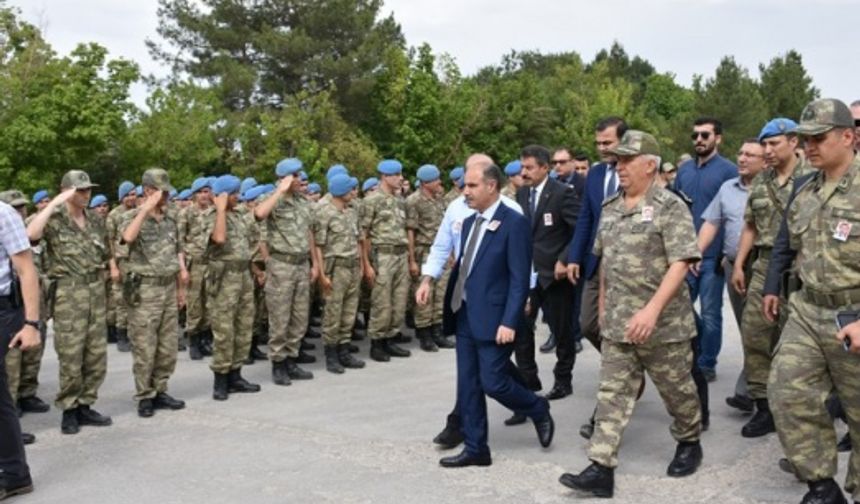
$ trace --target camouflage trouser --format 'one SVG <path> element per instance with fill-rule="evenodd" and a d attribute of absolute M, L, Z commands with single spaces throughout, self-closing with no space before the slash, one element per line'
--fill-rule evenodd
<path fill-rule="evenodd" d="M 132 369 L 136 388 L 135 400 L 152 399 L 159 393 L 167 391 L 167 384 L 176 367 L 178 347 L 178 315 L 175 276 L 160 278 L 144 278 L 139 288 L 141 302 L 137 306 L 129 307 L 128 318 L 128 334 L 132 347 L 133 365 Z"/>
<path fill-rule="evenodd" d="M 441 278 L 437 281 L 431 283 L 432 287 L 428 303 L 422 306 L 418 305 L 415 309 L 415 322 L 416 328 L 426 328 L 436 324 L 441 324 L 445 291 L 447 284 L 447 280 L 450 275 L 450 270 L 446 269 Z M 415 255 L 419 265 L 423 264 L 429 252 L 429 246 L 425 247 L 416 247 Z M 410 291 L 410 299 L 414 299 L 414 289 Z M 421 277 L 419 276 L 415 283 L 420 285 Z"/>
<path fill-rule="evenodd" d="M 803 481 L 812 481 L 834 477 L 837 471 L 836 433 L 833 422 L 825 407 L 825 401 L 834 388 L 844 408 L 853 443 L 846 480 L 846 490 L 852 494 L 855 501 L 860 499 L 860 424 L 860 356 L 846 352 L 836 337 L 835 317 L 838 310 L 816 306 L 806 301 L 802 291 L 792 295 L 789 304 L 789 317 L 776 349 L 769 381 L 768 396 L 783 450 Z M 841 309 L 855 309 L 859 306 L 848 306 Z"/>
<path fill-rule="evenodd" d="M 370 311 L 371 300 L 372 288 L 368 286 L 366 282 L 362 281 L 360 286 L 359 299 L 358 312 L 366 313 Z"/>
<path fill-rule="evenodd" d="M 371 296 L 370 318 L 368 332 L 371 339 L 375 340 L 389 338 L 395 336 L 404 322 L 410 278 L 407 259 L 405 254 L 388 254 L 378 253 L 374 266 L 376 274 Z"/>
<path fill-rule="evenodd" d="M 289 357 L 297 357 L 301 340 L 308 329 L 310 302 L 309 264 L 305 261 L 301 264 L 291 264 L 272 257 L 267 264 L 267 275 L 265 292 L 269 315 L 269 357 L 272 362 L 280 362 Z"/>
<path fill-rule="evenodd" d="M 197 333 L 206 330 L 209 326 L 209 322 L 206 311 L 207 303 L 205 286 L 206 282 L 207 265 L 198 259 L 191 259 L 189 266 L 189 284 L 186 290 L 186 333 L 191 334 Z"/>
<path fill-rule="evenodd" d="M 265 286 L 260 286 L 254 281 L 254 306 L 253 335 L 261 335 L 266 333 L 269 315 L 266 301 L 265 290 Z"/>
<path fill-rule="evenodd" d="M 785 322 L 785 317 L 781 316 L 779 321 L 771 322 L 766 319 L 762 311 L 763 300 L 762 291 L 767 270 L 768 261 L 760 259 L 754 263 L 752 276 L 747 287 L 746 303 L 743 312 L 741 324 L 741 331 L 744 355 L 744 371 L 747 380 L 749 396 L 753 399 L 767 399 L 767 383 L 770 372 L 773 351 L 780 336 L 781 329 Z M 780 315 L 787 313 L 787 309 L 781 309 Z"/>
<path fill-rule="evenodd" d="M 603 340 L 601 347 L 601 368 L 594 432 L 588 447 L 588 459 L 608 467 L 618 466 L 617 455 L 623 432 L 631 417 L 643 376 L 643 370 L 647 372 L 662 398 L 668 412 L 674 419 L 669 431 L 677 441 L 693 442 L 698 440 L 701 427 L 701 408 L 695 385 L 690 371 L 693 361 L 693 353 L 690 341 L 667 343 L 649 342 L 643 345 L 636 345 Z"/>
<path fill-rule="evenodd" d="M 55 280 L 56 284 L 53 313 L 54 346 L 58 356 L 59 366 L 59 390 L 55 402 L 56 407 L 62 410 L 72 409 L 80 405 L 91 405 L 97 400 L 98 390 L 105 379 L 107 368 L 107 359 L 105 329 L 105 315 L 106 299 L 103 277 L 99 277 L 86 280 L 82 278 L 64 278 Z"/>
<path fill-rule="evenodd" d="M 38 376 L 41 365 L 41 360 L 44 352 L 46 336 L 44 327 L 42 330 L 42 345 L 38 348 L 23 352 L 17 348 L 13 349 L 9 349 L 5 359 L 6 363 L 7 381 L 8 387 L 11 396 L 14 402 L 20 398 L 26 398 L 35 396 L 39 385 Z"/>
<path fill-rule="evenodd" d="M 128 309 L 123 294 L 123 287 L 121 282 L 115 283 L 108 280 L 107 297 L 107 304 L 108 308 L 107 317 L 107 326 L 113 325 L 118 329 L 127 329 Z"/>
<path fill-rule="evenodd" d="M 215 263 L 210 263 L 207 281 L 207 302 L 213 337 L 213 354 L 210 369 L 216 373 L 223 374 L 233 369 L 240 369 L 248 356 L 251 346 L 254 308 L 253 303 L 253 280 L 249 268 L 231 268 Z"/>
<path fill-rule="evenodd" d="M 332 283 L 332 289 L 330 294 L 324 298 L 325 302 L 322 321 L 322 336 L 324 345 L 331 346 L 349 342 L 357 310 L 359 298 L 359 286 L 361 282 L 361 271 L 357 257 L 350 265 L 348 260 L 332 258 L 325 258 L 327 274 Z"/>

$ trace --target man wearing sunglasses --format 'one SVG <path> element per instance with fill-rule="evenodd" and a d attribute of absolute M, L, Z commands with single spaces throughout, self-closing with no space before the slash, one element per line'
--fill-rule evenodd
<path fill-rule="evenodd" d="M 702 215 L 724 182 L 738 176 L 737 166 L 719 154 L 718 148 L 722 140 L 722 124 L 717 118 L 703 117 L 695 121 L 691 136 L 696 158 L 686 162 L 679 167 L 675 188 L 691 200 L 694 225 L 697 233 L 703 224 Z M 716 379 L 716 366 L 722 340 L 722 303 L 725 278 L 723 269 L 720 263 L 723 238 L 722 228 L 704 254 L 698 273 L 688 275 L 687 279 L 693 301 L 699 298 L 701 307 L 697 320 L 699 334 L 697 362 L 708 382 Z"/>

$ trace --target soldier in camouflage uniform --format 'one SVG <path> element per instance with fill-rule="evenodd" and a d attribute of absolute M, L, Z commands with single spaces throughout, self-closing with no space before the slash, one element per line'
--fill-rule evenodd
<path fill-rule="evenodd" d="M 524 185 L 521 174 L 522 170 L 522 166 L 520 160 L 514 160 L 507 164 L 504 171 L 509 181 L 501 191 L 502 195 L 515 200 L 517 190 Z"/>
<path fill-rule="evenodd" d="M 772 354 L 785 320 L 771 322 L 765 318 L 762 308 L 762 290 L 773 246 L 787 203 L 797 179 L 810 171 L 795 154 L 798 142 L 795 132 L 796 124 L 791 119 L 777 118 L 767 123 L 757 139 L 764 147 L 766 160 L 769 167 L 755 178 L 751 184 L 744 217 L 745 222 L 732 275 L 733 286 L 737 292 L 747 293 L 741 321 L 741 331 L 744 353 L 744 372 L 747 379 L 749 396 L 755 401 L 756 413 L 741 430 L 743 437 L 761 437 L 776 430 L 767 400 L 767 382 L 770 371 Z M 744 266 L 751 263 L 752 277 L 746 287 Z"/>
<path fill-rule="evenodd" d="M 464 167 L 458 166 L 451 170 L 449 174 L 449 178 L 452 183 L 452 188 L 444 195 L 444 200 L 446 207 L 454 200 L 461 195 L 461 190 L 464 174 Z"/>
<path fill-rule="evenodd" d="M 366 335 L 367 325 L 369 321 L 369 314 L 371 302 L 371 296 L 372 290 L 366 282 L 361 282 L 359 300 L 358 313 L 354 329 L 353 336 L 353 340 L 361 340 Z M 360 224 L 363 215 L 364 201 L 372 194 L 378 190 L 379 180 L 375 177 L 370 177 L 363 182 L 362 187 L 362 198 L 355 198 L 352 202 L 357 214 Z"/>
<path fill-rule="evenodd" d="M 564 474 L 559 481 L 566 486 L 602 497 L 611 497 L 614 489 L 614 470 L 622 434 L 632 414 L 643 373 L 647 371 L 674 420 L 670 430 L 678 444 L 675 456 L 667 470 L 668 476 L 679 477 L 694 473 L 702 460 L 702 452 L 699 437 L 701 426 L 700 404 L 690 370 L 693 362 L 691 341 L 696 332 L 693 310 L 684 280 L 690 263 L 701 259 L 689 212 L 683 201 L 656 183 L 659 161 L 659 146 L 652 135 L 630 129 L 613 152 L 619 156 L 618 171 L 622 191 L 605 201 L 595 245 L 595 255 L 602 256 L 601 283 L 603 321 L 600 382 L 594 432 L 588 447 L 588 457 L 593 463 L 579 475 Z"/>
<path fill-rule="evenodd" d="M 128 337 L 127 326 L 128 309 L 125 303 L 122 290 L 122 268 L 127 257 L 127 246 L 120 245 L 121 225 L 124 215 L 135 208 L 136 200 L 133 182 L 125 181 L 120 186 L 118 190 L 119 205 L 110 212 L 106 220 L 106 225 L 111 254 L 109 263 L 110 271 L 110 282 L 108 286 L 108 311 L 107 315 L 108 331 L 108 342 L 116 341 L 119 352 L 129 352 L 131 349 Z"/>
<path fill-rule="evenodd" d="M 214 374 L 213 399 L 226 400 L 230 392 L 259 392 L 261 387 L 245 380 L 241 375 L 241 368 L 249 352 L 252 339 L 253 309 L 253 281 L 250 269 L 251 253 L 250 243 L 254 235 L 248 218 L 237 212 L 240 180 L 233 175 L 223 175 L 213 183 L 215 213 L 210 215 L 206 222 L 206 228 L 210 239 L 206 254 L 208 260 L 207 291 L 214 342 L 211 368 Z"/>
<path fill-rule="evenodd" d="M 268 313 L 266 304 L 265 291 L 266 263 L 268 259 L 268 251 L 265 241 L 265 225 L 254 218 L 253 212 L 258 202 L 258 198 L 274 189 L 273 187 L 258 185 L 244 192 L 242 198 L 244 211 L 243 216 L 246 220 L 250 230 L 249 245 L 251 252 L 251 260 L 250 265 L 254 281 L 253 285 L 254 315 L 252 327 L 252 343 L 245 364 L 252 364 L 257 360 L 267 360 L 267 355 L 258 349 L 258 345 L 268 343 Z"/>
<path fill-rule="evenodd" d="M 802 112 L 797 134 L 803 138 L 808 161 L 818 171 L 812 176 L 801 180 L 788 203 L 783 224 L 776 240 L 764 288 L 764 311 L 770 320 L 776 320 L 779 311 L 779 286 L 781 275 L 794 265 L 803 287 L 788 300 L 788 318 L 777 345 L 772 363 L 767 392 L 781 444 L 797 475 L 808 484 L 809 490 L 802 503 L 845 503 L 843 494 L 833 479 L 837 468 L 836 432 L 824 405 L 825 399 L 834 388 L 844 407 L 851 437 L 860 440 L 860 326 L 859 322 L 849 323 L 839 332 L 835 321 L 839 312 L 852 312 L 853 320 L 860 309 L 860 192 L 860 158 L 855 157 L 853 121 L 849 108 L 838 100 L 824 99 L 811 102 Z M 854 443 L 850 458 L 845 488 L 856 501 L 860 501 L 860 445 Z M 843 338 L 849 347 L 843 348 Z"/>
<path fill-rule="evenodd" d="M 168 380 L 175 370 L 178 350 L 178 283 L 187 281 L 188 274 L 182 261 L 176 212 L 167 212 L 167 201 L 170 185 L 167 172 L 159 168 L 150 168 L 143 173 L 142 182 L 146 198 L 142 206 L 124 214 L 121 226 L 120 245 L 127 246 L 128 256 L 124 265 L 123 292 L 128 308 L 128 330 L 132 348 L 134 377 L 139 416 L 146 418 L 154 415 L 155 409 L 179 410 L 185 407 L 185 403 L 167 394 Z"/>
<path fill-rule="evenodd" d="M 391 356 L 408 357 L 411 353 L 395 344 L 392 340 L 398 333 L 404 322 L 409 284 L 409 274 L 407 260 L 407 243 L 405 202 L 396 194 L 400 187 L 402 166 L 397 160 L 384 160 L 377 165 L 381 176 L 380 189 L 364 200 L 361 221 L 363 243 L 364 279 L 372 289 L 370 315 L 368 331 L 371 341 L 371 359 L 382 362 L 388 362 Z"/>
<path fill-rule="evenodd" d="M 189 280 L 186 290 L 186 319 L 185 330 L 188 341 L 189 355 L 192 360 L 200 360 L 206 355 L 211 355 L 211 349 L 208 345 L 210 330 L 206 307 L 205 281 L 207 269 L 205 254 L 208 244 L 208 237 L 204 224 L 215 210 L 211 206 L 211 179 L 203 177 L 195 180 L 192 184 L 193 204 L 180 211 L 179 216 L 179 238 L 189 276 Z"/>
<path fill-rule="evenodd" d="M 322 337 L 325 348 L 326 370 L 340 375 L 346 368 L 363 368 L 366 364 L 350 354 L 350 338 L 358 306 L 359 290 L 361 282 L 361 266 L 359 250 L 359 230 L 357 213 L 349 204 L 354 197 L 353 190 L 359 182 L 345 173 L 332 177 L 328 184 L 331 197 L 328 202 L 323 202 L 316 208 L 314 218 L 314 235 L 318 256 L 321 260 L 320 288 L 325 300 L 322 321 Z"/>
<path fill-rule="evenodd" d="M 406 201 L 407 217 L 406 222 L 409 244 L 409 270 L 414 282 L 420 283 L 420 266 L 424 263 L 443 218 L 445 206 L 441 189 L 440 173 L 437 167 L 430 165 L 424 165 L 417 172 L 417 176 L 421 183 L 420 188 L 408 197 Z M 423 351 L 437 351 L 439 347 L 446 348 L 454 348 L 453 344 L 442 335 L 442 317 L 445 289 L 447 285 L 447 277 L 433 282 L 430 298 L 426 304 L 415 306 L 415 319 L 416 333 Z"/>
<path fill-rule="evenodd" d="M 61 429 L 64 434 L 76 434 L 81 425 L 107 426 L 113 421 L 90 407 L 98 398 L 98 390 L 105 378 L 107 367 L 104 277 L 109 254 L 106 231 L 98 218 L 87 210 L 93 185 L 85 172 L 73 170 L 64 174 L 61 185 L 63 192 L 51 201 L 28 225 L 28 237 L 34 242 L 42 239 L 48 274 L 53 284 L 48 302 L 53 315 L 54 343 L 59 362 L 59 391 L 54 405 L 63 411 Z"/>
<path fill-rule="evenodd" d="M 269 357 L 272 363 L 273 383 L 280 385 L 290 385 L 292 380 L 313 379 L 313 374 L 299 367 L 296 360 L 299 356 L 301 341 L 308 327 L 310 304 L 310 282 L 315 281 L 318 270 L 315 254 L 311 254 L 313 247 L 311 205 L 300 192 L 300 182 L 297 175 L 302 166 L 301 160 L 289 158 L 277 163 L 276 174 L 280 179 L 275 191 L 254 209 L 256 220 L 265 222 L 265 234 L 269 255 L 265 293 L 269 310 Z"/>

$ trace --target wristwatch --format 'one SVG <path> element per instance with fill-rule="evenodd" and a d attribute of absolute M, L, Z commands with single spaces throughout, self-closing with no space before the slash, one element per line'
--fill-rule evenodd
<path fill-rule="evenodd" d="M 31 326 L 37 330 L 41 330 L 41 325 L 40 321 L 26 320 L 25 320 L 23 325 L 27 325 Z"/>

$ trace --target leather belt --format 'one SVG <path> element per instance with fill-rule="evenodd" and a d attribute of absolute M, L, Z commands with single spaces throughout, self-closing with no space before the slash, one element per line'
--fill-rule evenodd
<path fill-rule="evenodd" d="M 374 245 L 373 249 L 375 252 L 385 254 L 403 254 L 407 252 L 407 245 Z"/>
<path fill-rule="evenodd" d="M 176 275 L 154 276 L 141 276 L 141 285 L 167 286 L 176 283 Z"/>
<path fill-rule="evenodd" d="M 860 304 L 860 289 L 850 289 L 828 293 L 816 291 L 805 286 L 801 288 L 801 292 L 805 299 L 812 304 L 826 308 L 834 309 L 846 306 Z"/>
<path fill-rule="evenodd" d="M 272 251 L 270 253 L 270 257 L 279 261 L 290 264 L 297 265 L 308 263 L 310 259 L 309 255 L 305 253 L 301 254 L 295 254 L 278 252 Z"/>
<path fill-rule="evenodd" d="M 104 273 L 101 271 L 97 271 L 82 275 L 70 275 L 53 278 L 57 285 L 87 285 L 104 279 Z"/>

